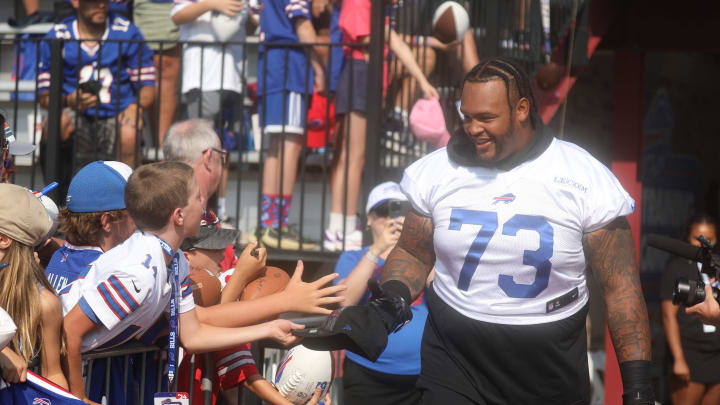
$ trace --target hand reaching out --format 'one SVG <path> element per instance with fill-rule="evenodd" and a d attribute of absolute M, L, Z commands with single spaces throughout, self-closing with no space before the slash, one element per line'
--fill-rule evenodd
<path fill-rule="evenodd" d="M 423 97 L 427 99 L 439 99 L 439 95 L 437 91 L 429 82 L 425 81 L 421 83 L 421 88 L 423 93 Z"/>
<path fill-rule="evenodd" d="M 324 286 L 330 283 L 339 276 L 337 273 L 327 275 L 311 283 L 302 282 L 303 265 L 302 261 L 298 261 L 295 271 L 283 292 L 285 302 L 290 303 L 290 311 L 316 314 L 329 315 L 332 311 L 321 306 L 326 305 L 334 304 L 343 302 L 345 297 L 335 297 L 330 295 L 346 290 L 346 286 L 342 285 L 325 287 Z"/>
<path fill-rule="evenodd" d="M 258 242 L 250 242 L 241 253 L 235 267 L 235 274 L 243 273 L 248 282 L 262 276 L 266 266 L 267 254 L 267 250 L 264 248 L 258 248 Z"/>
<path fill-rule="evenodd" d="M 272 339 L 281 344 L 287 346 L 297 343 L 301 339 L 291 333 L 292 330 L 303 329 L 304 325 L 297 324 L 285 319 L 280 319 L 268 322 L 268 338 Z"/>

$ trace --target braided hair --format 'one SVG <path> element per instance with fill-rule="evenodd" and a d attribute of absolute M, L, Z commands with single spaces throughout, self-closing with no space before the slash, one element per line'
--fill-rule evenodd
<path fill-rule="evenodd" d="M 526 98 L 530 105 L 530 116 L 532 128 L 535 128 L 535 116 L 537 113 L 537 105 L 533 93 L 529 77 L 518 61 L 505 57 L 491 57 L 483 60 L 468 72 L 463 81 L 463 87 L 467 82 L 474 83 L 480 83 L 498 79 L 503 80 L 505 84 L 508 104 L 512 113 L 515 106 L 520 99 Z"/>

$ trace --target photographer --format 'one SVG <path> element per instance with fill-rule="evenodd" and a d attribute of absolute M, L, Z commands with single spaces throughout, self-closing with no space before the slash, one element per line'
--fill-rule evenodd
<path fill-rule="evenodd" d="M 61 120 L 60 137 L 61 158 L 68 159 L 70 164 L 75 154 L 75 169 L 97 160 L 119 160 L 133 167 L 135 163 L 135 151 L 142 128 L 142 112 L 154 102 L 155 69 L 153 63 L 153 53 L 144 43 L 140 31 L 129 21 L 123 17 L 109 12 L 109 0 L 71 0 L 76 14 L 54 25 L 40 45 L 40 62 L 38 80 L 38 102 L 47 109 L 49 103 L 51 39 L 64 39 L 62 77 L 53 80 L 62 80 L 62 105 L 64 109 Z"/>
<path fill-rule="evenodd" d="M 674 257 L 663 274 L 661 296 L 663 323 L 672 360 L 672 373 L 670 378 L 671 396 L 674 404 L 720 404 L 720 377 L 716 371 L 720 363 L 720 331 L 714 326 L 691 317 L 690 313 L 699 313 L 699 307 L 703 306 L 719 308 L 710 290 L 709 280 L 704 273 L 699 273 L 700 264 L 681 257 Z M 707 301 L 686 309 L 688 313 L 672 303 L 673 291 L 678 278 L 705 282 Z M 683 240 L 695 246 L 702 246 L 696 237 L 701 236 L 707 238 L 713 246 L 716 241 L 716 224 L 714 219 L 706 215 L 697 215 L 689 219 L 684 231 Z"/>

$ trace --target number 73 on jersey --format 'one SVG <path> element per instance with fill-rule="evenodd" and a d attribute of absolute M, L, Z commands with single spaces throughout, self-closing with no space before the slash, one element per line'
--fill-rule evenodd
<path fill-rule="evenodd" d="M 521 230 L 538 232 L 540 241 L 538 250 L 523 250 L 523 264 L 531 266 L 536 269 L 535 281 L 531 284 L 521 284 L 515 282 L 512 275 L 500 274 L 498 278 L 498 285 L 509 297 L 518 298 L 534 298 L 547 288 L 552 265 L 550 259 L 553 254 L 553 244 L 554 230 L 544 217 L 521 214 L 516 214 L 501 226 L 501 235 L 514 236 Z M 472 210 L 455 208 L 451 212 L 449 230 L 460 231 L 463 225 L 480 225 L 480 230 L 472 243 L 463 263 L 458 281 L 458 289 L 467 291 L 473 276 L 478 267 L 488 245 L 498 230 L 498 221 L 497 212 Z"/>

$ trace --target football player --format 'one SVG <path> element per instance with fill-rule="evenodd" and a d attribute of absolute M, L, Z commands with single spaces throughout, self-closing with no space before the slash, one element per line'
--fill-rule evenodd
<path fill-rule="evenodd" d="M 641 289 L 632 234 L 626 216 L 634 211 L 634 202 L 610 170 L 578 146 L 555 138 L 539 117 L 528 76 L 514 60 L 493 57 L 478 64 L 465 76 L 460 107 L 464 125 L 451 139 L 447 147 L 431 153 L 406 169 L 400 185 L 414 208 L 405 218 L 400 239 L 381 270 L 380 285 L 367 307 L 346 307 L 338 316 L 339 328 L 356 318 L 392 333 L 412 317 L 408 305 L 422 292 L 430 270 L 435 267 L 435 279 L 426 292 L 428 316 L 421 347 L 421 373 L 417 385 L 424 391 L 422 404 L 588 404 L 590 399 L 585 322 L 588 309 L 587 267 L 592 269 L 604 293 L 609 329 L 622 374 L 624 405 L 654 405 L 654 396 L 650 382 L 650 335 L 647 311 Z M 377 344 L 384 336 L 373 331 L 365 331 L 378 342 L 353 341 L 368 353 L 377 354 Z M 349 347 L 346 333 L 321 342 L 321 346 Z M 312 344 L 312 338 L 305 338 L 304 345 Z M 332 321 L 324 327 L 332 331 Z"/>
<path fill-rule="evenodd" d="M 64 109 L 61 121 L 61 141 L 68 142 L 70 135 L 74 133 L 74 146 L 78 167 L 98 159 L 119 160 L 134 168 L 136 142 L 142 127 L 142 110 L 149 107 L 154 100 L 155 70 L 153 63 L 153 52 L 144 44 L 142 34 L 129 20 L 110 12 L 109 0 L 71 0 L 77 13 L 55 25 L 40 44 L 40 64 L 38 78 L 39 103 L 47 109 L 49 103 L 51 39 L 65 39 L 63 51 L 62 101 Z M 73 149 L 66 143 L 64 147 Z"/>

